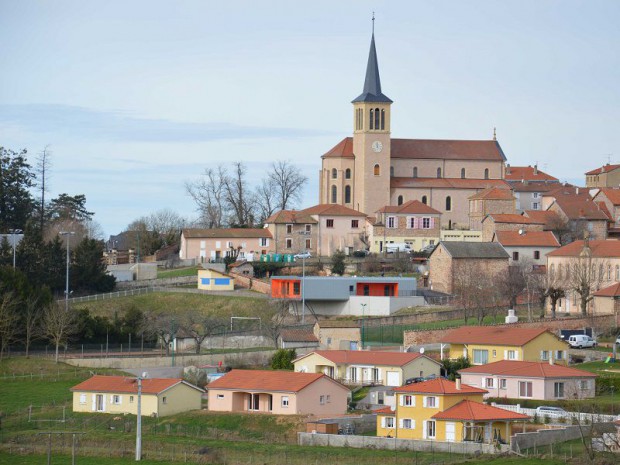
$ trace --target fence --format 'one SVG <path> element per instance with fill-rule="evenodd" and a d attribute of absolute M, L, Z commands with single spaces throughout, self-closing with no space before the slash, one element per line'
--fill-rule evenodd
<path fill-rule="evenodd" d="M 595 414 L 578 412 L 551 412 L 539 413 L 536 409 L 528 408 L 524 408 L 519 405 L 510 405 L 491 403 L 492 406 L 538 418 L 540 420 L 559 420 L 564 423 L 568 424 L 573 423 L 588 424 L 610 422 L 620 419 L 620 415 Z"/>

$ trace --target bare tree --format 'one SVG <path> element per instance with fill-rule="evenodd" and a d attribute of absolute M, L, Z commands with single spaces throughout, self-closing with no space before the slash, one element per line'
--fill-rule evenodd
<path fill-rule="evenodd" d="M 607 265 L 606 261 L 592 257 L 591 250 L 586 242 L 584 248 L 578 257 L 573 258 L 569 263 L 567 269 L 568 276 L 566 280 L 567 288 L 579 294 L 580 298 L 580 307 L 582 315 L 587 315 L 588 304 L 593 298 L 593 292 L 600 288 L 601 284 L 604 280 L 605 272 Z"/>
<path fill-rule="evenodd" d="M 526 270 L 526 266 L 516 265 L 511 265 L 505 273 L 499 276 L 499 284 L 508 302 L 511 309 L 515 309 L 517 305 L 517 299 L 522 294 L 526 287 L 526 281 L 525 276 Z"/>
<path fill-rule="evenodd" d="M 60 346 L 67 343 L 73 335 L 77 333 L 79 329 L 76 311 L 72 309 L 66 310 L 63 305 L 54 303 L 47 307 L 42 319 L 42 328 L 43 334 L 55 345 L 55 362 L 58 363 Z"/>
<path fill-rule="evenodd" d="M 299 168 L 284 160 L 280 160 L 272 163 L 271 169 L 268 176 L 269 184 L 274 187 L 276 198 L 276 209 L 289 209 L 293 207 L 296 202 L 300 201 L 304 185 L 308 182 L 308 178 L 302 174 Z"/>
<path fill-rule="evenodd" d="M 462 307 L 465 324 L 470 316 L 476 316 L 479 325 L 482 323 L 490 308 L 489 304 L 490 296 L 494 287 L 492 275 L 486 272 L 482 269 L 474 264 L 468 262 L 459 266 L 458 270 L 455 271 L 454 276 L 453 291 L 456 297 L 458 304 Z"/>
<path fill-rule="evenodd" d="M 186 182 L 185 187 L 187 192 L 193 199 L 196 203 L 201 214 L 203 225 L 208 228 L 219 228 L 223 226 L 225 214 L 225 202 L 224 198 L 225 190 L 225 180 L 228 176 L 226 169 L 221 165 L 214 169 L 210 168 L 206 169 L 202 177 L 198 180 L 192 183 Z"/>
<path fill-rule="evenodd" d="M 40 326 L 43 314 L 43 307 L 39 297 L 33 295 L 29 295 L 24 303 L 23 315 L 23 328 L 24 334 L 23 339 L 26 351 L 26 357 L 29 357 L 29 349 L 33 339 L 37 338 L 41 334 L 41 330 Z"/>
<path fill-rule="evenodd" d="M 19 318 L 16 310 L 18 305 L 14 295 L 12 292 L 5 292 L 0 298 L 0 360 L 2 360 L 4 354 L 7 350 L 10 343 L 14 340 L 17 333 Z"/>
<path fill-rule="evenodd" d="M 276 212 L 277 206 L 276 192 L 273 184 L 270 179 L 263 179 L 260 185 L 256 189 L 256 201 L 260 216 L 259 221 L 263 224 L 266 219 Z"/>
<path fill-rule="evenodd" d="M 146 313 L 144 321 L 144 334 L 156 336 L 165 348 L 166 352 L 166 356 L 170 355 L 170 348 L 176 333 L 176 324 L 175 319 L 171 315 L 159 313 L 158 314 L 150 313 Z"/>
<path fill-rule="evenodd" d="M 226 322 L 220 318 L 217 318 L 213 316 L 206 316 L 189 313 L 183 320 L 181 323 L 181 327 L 194 339 L 195 345 L 195 353 L 200 355 L 201 346 L 206 339 L 211 337 L 220 330 L 226 327 Z"/>
<path fill-rule="evenodd" d="M 48 144 L 38 155 L 36 162 L 35 170 L 38 178 L 38 183 L 40 188 L 39 213 L 39 224 L 41 232 L 44 231 L 46 211 L 45 210 L 45 195 L 48 190 L 47 182 L 49 175 L 48 173 L 51 167 L 51 152 Z"/>
<path fill-rule="evenodd" d="M 282 300 L 277 303 L 278 307 L 278 310 L 271 320 L 270 320 L 263 325 L 263 330 L 266 336 L 272 340 L 276 349 L 278 348 L 278 339 L 285 324 L 285 323 L 289 316 L 289 310 L 290 300 Z"/>
<path fill-rule="evenodd" d="M 254 216 L 252 212 L 255 203 L 255 199 L 248 187 L 247 182 L 247 170 L 245 166 L 242 162 L 235 162 L 234 167 L 233 174 L 225 176 L 224 181 L 224 198 L 226 203 L 231 211 L 229 223 L 231 227 L 242 227 L 253 226 L 254 222 Z"/>

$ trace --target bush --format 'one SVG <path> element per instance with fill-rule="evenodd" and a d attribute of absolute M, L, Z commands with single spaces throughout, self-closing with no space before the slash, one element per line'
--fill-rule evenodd
<path fill-rule="evenodd" d="M 332 266 L 332 273 L 337 274 L 342 276 L 345 271 L 345 256 L 344 251 L 338 250 L 331 256 Z"/>
<path fill-rule="evenodd" d="M 296 357 L 296 351 L 293 349 L 278 349 L 274 354 L 271 360 L 271 368 L 275 370 L 280 369 L 289 370 L 293 370 L 294 366 L 292 362 Z"/>

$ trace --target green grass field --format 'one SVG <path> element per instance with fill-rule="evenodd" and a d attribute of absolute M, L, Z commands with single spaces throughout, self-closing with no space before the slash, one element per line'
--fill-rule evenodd
<path fill-rule="evenodd" d="M 197 266 L 192 266 L 194 267 L 180 268 L 169 270 L 158 270 L 157 274 L 157 278 L 166 278 L 179 277 L 192 276 L 196 276 L 198 271 L 204 268 Z"/>

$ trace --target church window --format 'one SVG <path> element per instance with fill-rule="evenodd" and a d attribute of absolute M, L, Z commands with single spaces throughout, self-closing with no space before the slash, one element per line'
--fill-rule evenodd
<path fill-rule="evenodd" d="M 332 170 L 332 178 L 335 179 L 337 178 L 337 170 L 338 169 L 334 168 Z"/>
<path fill-rule="evenodd" d="M 351 169 L 346 169 L 345 174 L 345 179 L 351 179 Z"/>
<path fill-rule="evenodd" d="M 372 109 L 370 109 L 369 125 L 369 129 L 372 130 L 374 129 L 374 110 Z"/>
<path fill-rule="evenodd" d="M 379 176 L 380 174 L 380 168 L 379 164 L 375 164 L 373 170 L 373 172 L 375 176 Z"/>
<path fill-rule="evenodd" d="M 331 203 L 337 203 L 337 187 L 334 185 L 332 185 L 331 192 Z"/>
<path fill-rule="evenodd" d="M 446 211 L 451 211 L 452 207 L 451 200 L 451 196 L 447 196 L 445 202 L 445 207 Z"/>
<path fill-rule="evenodd" d="M 417 167 L 413 167 L 413 177 L 416 178 L 418 177 L 418 169 Z"/>
<path fill-rule="evenodd" d="M 379 108 L 376 108 L 375 111 L 374 115 L 375 117 L 375 123 L 374 121 L 375 130 L 379 130 L 380 128 L 380 112 Z"/>
<path fill-rule="evenodd" d="M 381 109 L 381 130 L 384 130 L 385 128 L 385 110 L 383 109 Z"/>
<path fill-rule="evenodd" d="M 351 188 L 348 184 L 346 187 L 345 185 L 345 203 L 351 203 Z"/>
<path fill-rule="evenodd" d="M 489 179 L 489 170 L 487 167 L 484 172 L 484 179 Z"/>
<path fill-rule="evenodd" d="M 616 265 L 615 268 L 615 279 L 616 281 L 620 281 L 620 266 L 618 265 Z"/>
<path fill-rule="evenodd" d="M 401 194 L 399 197 L 398 195 L 397 203 L 398 205 L 402 205 L 403 203 L 403 197 Z"/>
<path fill-rule="evenodd" d="M 426 205 L 427 203 L 427 196 L 425 195 L 423 196 L 422 197 L 422 203 Z"/>
<path fill-rule="evenodd" d="M 390 177 L 394 177 L 394 168 L 392 165 L 390 168 Z"/>
<path fill-rule="evenodd" d="M 465 168 L 462 168 L 461 171 L 461 179 L 465 179 L 466 175 L 466 173 Z"/>
<path fill-rule="evenodd" d="M 437 168 L 437 178 L 441 178 L 442 177 L 441 168 Z"/>

